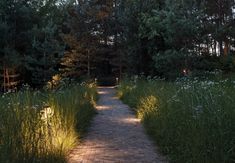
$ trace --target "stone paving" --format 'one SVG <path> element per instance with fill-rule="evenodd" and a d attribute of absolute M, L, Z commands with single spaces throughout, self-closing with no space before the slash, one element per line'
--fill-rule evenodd
<path fill-rule="evenodd" d="M 166 162 L 163 157 L 158 154 L 156 149 L 153 144 L 146 135 L 142 126 L 140 122 L 134 115 L 131 111 L 129 107 L 121 102 L 116 96 L 116 92 L 115 88 L 111 87 L 100 87 L 98 90 L 99 96 L 99 100 L 97 106 L 98 113 L 94 119 L 87 135 L 82 142 L 76 148 L 72 150 L 67 162 L 72 163 L 159 163 Z"/>

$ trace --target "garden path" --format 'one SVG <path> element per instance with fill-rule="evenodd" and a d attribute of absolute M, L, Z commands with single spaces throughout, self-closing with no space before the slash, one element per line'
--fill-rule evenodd
<path fill-rule="evenodd" d="M 129 107 L 121 102 L 116 96 L 116 91 L 114 87 L 98 87 L 99 100 L 96 107 L 98 112 L 92 123 L 88 133 L 82 142 L 73 150 L 72 150 L 68 160 L 69 163 L 111 163 L 157 163 L 166 162 L 160 154 L 158 154 L 156 149 L 153 144 L 146 135 L 144 130 L 139 120 L 134 115 L 131 111 Z"/>

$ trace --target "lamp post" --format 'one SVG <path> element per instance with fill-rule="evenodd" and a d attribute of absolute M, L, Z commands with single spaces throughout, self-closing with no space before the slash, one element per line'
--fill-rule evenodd
<path fill-rule="evenodd" d="M 119 79 L 120 78 L 116 77 L 116 85 L 120 84 L 119 83 Z"/>

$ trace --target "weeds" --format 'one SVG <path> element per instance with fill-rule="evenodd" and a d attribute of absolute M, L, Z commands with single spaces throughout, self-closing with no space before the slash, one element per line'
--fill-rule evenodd
<path fill-rule="evenodd" d="M 1 96 L 0 99 L 0 162 L 8 162 L 12 163 L 17 162 L 27 162 L 31 163 L 40 162 L 46 162 L 50 163 L 55 162 L 65 162 L 65 159 L 68 152 L 75 144 L 87 127 L 91 119 L 95 112 L 93 106 L 96 99 L 96 90 L 95 85 L 89 85 L 84 83 L 83 85 L 76 85 L 53 92 L 32 91 L 28 89 L 17 93 L 8 93 Z"/>
<path fill-rule="evenodd" d="M 234 82 L 229 80 L 217 81 L 205 81 L 181 79 L 174 82 L 169 82 L 161 80 L 151 80 L 136 79 L 134 80 L 124 80 L 119 87 L 119 95 L 123 101 L 131 106 L 136 112 L 138 116 L 142 120 L 147 131 L 159 146 L 163 153 L 167 154 L 172 162 L 206 162 L 210 163 L 233 162 L 235 161 L 235 107 L 235 87 Z"/>

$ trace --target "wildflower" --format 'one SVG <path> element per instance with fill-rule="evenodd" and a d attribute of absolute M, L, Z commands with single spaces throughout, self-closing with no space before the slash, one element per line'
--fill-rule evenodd
<path fill-rule="evenodd" d="M 194 112 L 193 117 L 196 118 L 200 115 L 202 114 L 203 110 L 203 106 L 202 105 L 198 105 L 194 107 L 193 106 L 193 110 Z"/>
<path fill-rule="evenodd" d="M 183 85 L 181 88 L 181 89 L 186 90 L 190 89 L 192 87 L 189 85 Z"/>
<path fill-rule="evenodd" d="M 139 75 L 135 75 L 133 78 L 133 82 L 136 83 L 137 83 L 139 77 L 137 76 Z"/>

